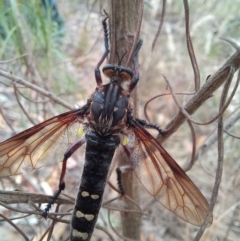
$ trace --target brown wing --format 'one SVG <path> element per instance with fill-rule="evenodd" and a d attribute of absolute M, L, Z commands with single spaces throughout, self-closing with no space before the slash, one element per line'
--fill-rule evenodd
<path fill-rule="evenodd" d="M 81 109 L 77 110 L 70 111 L 52 118 L 37 125 L 20 133 L 1 143 L 0 144 L 0 177 L 19 174 L 24 166 L 28 166 L 32 169 L 40 167 L 44 165 L 54 153 L 59 146 L 63 144 L 69 143 L 69 135 L 77 135 L 77 131 L 80 125 L 83 121 L 83 117 L 80 116 Z"/>
<path fill-rule="evenodd" d="M 201 226 L 204 218 L 206 217 L 209 205 L 206 199 L 191 180 L 180 167 L 166 151 L 147 131 L 136 123 L 136 125 L 133 129 L 135 136 L 135 140 L 129 145 L 128 150 L 131 154 L 130 159 L 133 165 L 134 171 L 138 179 L 148 192 L 155 197 L 158 202 L 184 220 L 196 226 Z"/>

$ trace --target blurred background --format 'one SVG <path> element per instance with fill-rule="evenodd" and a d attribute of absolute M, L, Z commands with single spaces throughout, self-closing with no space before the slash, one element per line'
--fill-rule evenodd
<path fill-rule="evenodd" d="M 104 51 L 102 27 L 103 9 L 108 9 L 108 1 L 86 1 L 74 0 L 70 1 L 10 0 L 0 0 L 0 69 L 18 76 L 66 101 L 73 108 L 83 105 L 95 89 L 94 69 Z M 165 20 L 162 31 L 157 41 L 154 51 L 150 49 L 159 24 L 162 0 L 144 1 L 144 13 L 141 31 L 141 37 L 144 42 L 139 58 L 141 76 L 138 86 L 138 116 L 144 119 L 144 104 L 154 96 L 168 92 L 162 73 L 168 78 L 175 92 L 192 92 L 194 87 L 193 72 L 187 50 L 185 36 L 184 10 L 182 1 L 168 1 Z M 190 16 L 190 29 L 193 45 L 201 76 L 201 86 L 206 80 L 208 75 L 213 75 L 234 52 L 232 47 L 220 38 L 231 39 L 237 43 L 240 38 L 240 18 L 239 14 L 240 0 L 189 0 Z M 14 82 L 0 76 L 0 142 L 17 133 L 60 113 L 67 112 L 67 108 L 31 89 L 19 84 L 14 88 Z M 238 241 L 240 233 L 240 213 L 239 170 L 240 162 L 239 139 L 224 135 L 225 156 L 223 177 L 214 214 L 214 222 L 201 240 L 215 240 Z M 142 199 L 140 205 L 149 216 L 142 216 L 142 225 L 141 240 L 156 241 L 169 241 L 192 240 L 196 234 L 197 228 L 179 219 L 156 202 L 149 206 L 152 199 L 143 188 L 141 194 Z M 58 167 L 51 164 L 46 168 L 12 178 L 2 178 L 1 189 L 8 190 L 20 190 L 30 192 L 52 194 L 57 187 L 61 163 L 57 163 Z M 203 193 L 208 200 L 210 199 L 217 165 L 217 141 L 202 155 L 188 174 Z M 190 158 L 192 149 L 191 131 L 185 123 L 164 145 L 167 150 L 181 166 Z M 149 104 L 147 111 L 151 121 L 163 129 L 176 114 L 178 110 L 171 96 L 167 95 L 156 99 Z M 65 192 L 75 197 L 81 176 L 81 169 L 83 158 L 83 149 L 69 160 L 68 172 L 66 178 L 67 187 Z M 28 236 L 38 240 L 50 224 L 34 215 L 14 221 Z M 192 117 L 199 121 L 207 121 L 217 114 L 221 91 L 221 87 Z M 195 126 L 198 148 L 202 145 L 206 139 L 215 134 L 216 123 L 209 125 Z M 0 221 L 0 235 L 8 240 L 25 240 L 6 222 Z M 68 233 L 68 225 L 58 223 L 51 240 L 64 240 Z M 239 90 L 224 115 L 226 119 L 239 112 Z M 113 234 L 107 218 L 107 210 L 102 208 L 97 224 L 105 227 Z M 112 225 L 120 232 L 121 224 L 119 212 L 111 212 Z M 110 240 L 106 233 L 96 230 L 92 239 L 100 241 Z M 240 121 L 236 121 L 229 131 L 240 137 Z M 0 212 L 12 218 L 20 215 L 0 207 Z M 107 200 L 117 195 L 108 186 L 105 192 Z M 191 96 L 178 97 L 182 104 L 187 103 Z M 114 173 L 111 181 L 116 184 Z M 24 114 L 23 107 L 29 115 Z M 122 240 L 114 234 L 117 240 Z"/>

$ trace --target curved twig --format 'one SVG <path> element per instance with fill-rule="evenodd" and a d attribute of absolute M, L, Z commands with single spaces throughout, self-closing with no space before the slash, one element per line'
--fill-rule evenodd
<path fill-rule="evenodd" d="M 229 98 L 226 102 L 223 107 L 216 116 L 209 120 L 210 121 L 204 122 L 199 122 L 194 120 L 181 104 L 177 99 L 169 82 L 165 76 L 163 76 L 168 85 L 174 100 L 176 104 L 185 117 L 193 123 L 199 125 L 206 125 L 211 123 L 218 119 L 225 111 L 231 102 L 231 101 L 233 97 L 234 96 L 239 84 L 239 80 L 237 81 L 233 90 Z M 231 83 L 234 73 L 232 69 L 232 67 L 229 72 L 230 72 L 227 78 L 226 82 L 230 82 Z M 167 131 L 166 129 L 165 132 Z"/>
<path fill-rule="evenodd" d="M 185 162 L 182 168 L 185 172 L 189 171 L 193 166 L 195 162 L 196 148 L 196 134 L 193 126 L 191 121 L 188 120 L 187 122 L 190 128 L 192 136 L 192 150 L 191 157 L 190 161 Z"/>
<path fill-rule="evenodd" d="M 237 136 L 228 132 L 228 131 L 224 129 L 224 132 L 228 135 L 234 138 L 239 139 L 240 139 L 240 136 Z"/>
<path fill-rule="evenodd" d="M 2 70 L 0 70 L 0 76 L 2 76 L 11 80 L 13 80 L 12 81 L 27 87 L 47 97 L 57 103 L 65 107 L 70 110 L 73 110 L 72 105 L 69 104 L 61 99 L 57 97 L 51 93 L 41 88 L 36 85 L 32 84 L 24 79 L 14 75 L 12 73 L 8 73 Z"/>
<path fill-rule="evenodd" d="M 208 214 L 205 219 L 204 218 L 203 224 L 196 235 L 194 239 L 194 241 L 198 241 L 201 237 L 205 230 L 208 225 L 210 219 L 212 215 L 214 207 L 215 206 L 221 181 L 222 174 L 223 168 L 224 152 L 223 131 L 223 116 L 220 116 L 218 122 L 218 162 L 216 176 L 211 198 L 209 207 Z M 224 86 L 219 106 L 220 111 L 223 107 L 225 103 L 227 98 L 227 94 L 230 87 L 230 81 L 227 81 Z M 238 73 L 238 80 L 239 82 L 240 74 L 240 70 Z"/>
<path fill-rule="evenodd" d="M 202 145 L 197 151 L 196 158 L 195 156 L 195 161 L 198 160 L 199 156 L 202 156 L 217 140 L 217 135 L 214 131 L 205 141 Z M 233 124 L 237 122 L 240 118 L 240 112 L 236 112 L 236 110 L 234 110 L 232 116 L 231 114 L 231 118 L 225 120 L 226 124 L 224 126 L 224 131 L 227 130 L 233 126 Z"/>
<path fill-rule="evenodd" d="M 155 47 L 155 45 L 157 41 L 161 31 L 164 21 L 166 10 L 166 0 L 163 0 L 162 7 L 162 9 L 160 21 L 157 32 L 155 36 L 152 44 L 152 48 L 151 50 L 153 51 Z"/>
<path fill-rule="evenodd" d="M 12 126 L 12 125 L 9 121 L 7 117 L 5 115 L 0 105 L 0 113 L 3 118 L 8 126 L 11 130 L 14 135 L 17 134 L 17 133 Z"/>
<path fill-rule="evenodd" d="M 223 65 L 217 72 L 209 77 L 208 81 L 206 81 L 202 87 L 188 102 L 185 106 L 184 108 L 190 115 L 194 113 L 202 104 L 205 101 L 210 97 L 211 97 L 215 90 L 219 88 L 221 84 L 225 82 L 229 76 L 231 70 L 232 73 L 236 72 L 239 68 L 240 58 L 240 50 L 238 49 Z M 165 128 L 169 130 L 168 131 L 164 136 L 158 135 L 157 140 L 161 143 L 163 142 L 172 134 L 179 128 L 186 119 L 184 115 L 180 110 L 179 112 L 171 121 Z"/>
<path fill-rule="evenodd" d="M 28 113 L 25 109 L 21 103 L 21 101 L 19 99 L 18 95 L 19 91 L 18 90 L 15 81 L 13 84 L 15 96 L 18 104 L 21 109 L 30 122 L 34 125 L 38 124 L 36 123 L 35 123 L 33 119 L 30 117 Z"/>
<path fill-rule="evenodd" d="M 199 70 L 193 48 L 191 39 L 190 35 L 189 24 L 189 10 L 188 1 L 186 0 L 184 0 L 185 17 L 186 35 L 186 39 L 187 47 L 188 51 L 192 66 L 194 73 L 194 77 L 195 89 L 197 92 L 200 88 L 200 75 Z"/>
<path fill-rule="evenodd" d="M 0 213 L 0 217 L 1 217 L 10 224 L 13 228 L 17 230 L 18 233 L 22 235 L 25 240 L 30 241 L 30 239 L 28 239 L 28 238 L 24 232 L 22 232 L 22 230 L 15 224 L 9 219 Z"/>
<path fill-rule="evenodd" d="M 150 122 L 151 122 L 149 117 L 147 113 L 147 108 L 150 103 L 151 102 L 156 99 L 163 96 L 170 95 L 172 94 L 170 93 L 162 93 L 164 94 L 160 94 L 153 97 L 145 103 L 144 108 L 144 115 L 147 121 Z M 192 95 L 196 93 L 197 92 L 176 92 L 173 94 L 178 95 Z"/>

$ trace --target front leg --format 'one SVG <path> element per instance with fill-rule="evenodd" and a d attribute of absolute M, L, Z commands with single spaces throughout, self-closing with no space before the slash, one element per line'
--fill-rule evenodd
<path fill-rule="evenodd" d="M 99 69 L 101 65 L 108 55 L 110 51 L 109 48 L 108 37 L 108 33 L 107 24 L 106 22 L 108 18 L 108 15 L 102 22 L 104 34 L 105 51 L 102 57 L 98 63 L 95 69 L 95 78 L 98 86 L 102 85 L 102 79 L 100 71 L 100 69 Z"/>

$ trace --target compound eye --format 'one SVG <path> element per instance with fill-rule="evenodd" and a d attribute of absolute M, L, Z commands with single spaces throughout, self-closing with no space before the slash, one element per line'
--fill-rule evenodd
<path fill-rule="evenodd" d="M 124 81 L 130 81 L 132 78 L 132 74 L 128 72 L 122 71 L 120 74 L 120 78 Z"/>
<path fill-rule="evenodd" d="M 111 79 L 114 74 L 114 72 L 115 66 L 113 65 L 107 64 L 109 65 L 104 66 L 102 70 L 104 74 L 104 75 L 110 79 Z"/>
<path fill-rule="evenodd" d="M 104 75 L 110 79 L 111 79 L 114 74 L 114 70 L 110 69 L 105 69 L 107 70 L 103 70 Z"/>
<path fill-rule="evenodd" d="M 133 77 L 133 73 L 132 69 L 127 67 L 117 66 L 109 64 L 103 67 L 103 71 L 104 75 L 111 79 L 114 75 L 119 75 L 120 78 L 124 81 L 128 81 L 132 79 Z"/>
<path fill-rule="evenodd" d="M 122 67 L 121 69 L 120 76 L 123 80 L 127 81 L 132 79 L 134 74 L 131 68 L 126 67 Z"/>

